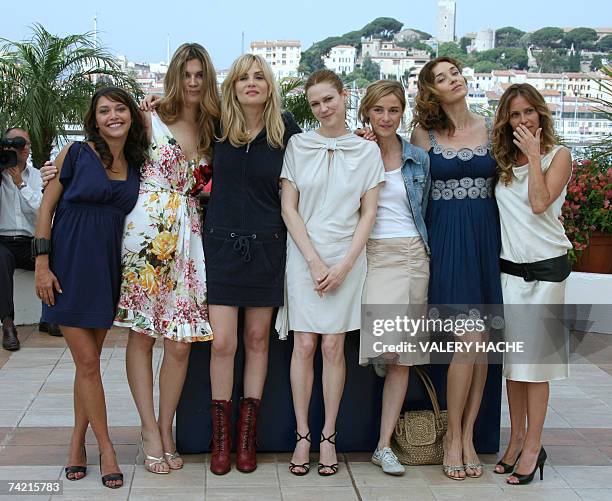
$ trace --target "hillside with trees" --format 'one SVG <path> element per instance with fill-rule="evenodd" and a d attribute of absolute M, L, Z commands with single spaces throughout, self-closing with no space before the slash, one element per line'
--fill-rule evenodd
<path fill-rule="evenodd" d="M 457 43 L 451 42 L 439 44 L 438 54 L 453 57 L 461 61 L 463 65 L 474 68 L 476 72 L 489 72 L 496 69 L 527 69 L 528 65 L 527 48 L 531 46 L 539 69 L 543 72 L 579 72 L 581 68 L 581 60 L 590 61 L 590 69 L 595 70 L 602 66 L 602 59 L 612 59 L 612 35 L 607 35 L 598 41 L 598 35 L 593 28 L 580 27 L 573 29 L 566 33 L 560 27 L 545 27 L 531 33 L 509 26 L 495 30 L 495 49 L 485 51 L 468 53 L 469 38 L 464 37 Z M 570 52 L 573 46 L 574 52 Z"/>
<path fill-rule="evenodd" d="M 300 63 L 298 70 L 303 73 L 308 74 L 316 70 L 324 67 L 321 57 L 329 53 L 330 49 L 337 45 L 353 45 L 359 52 L 361 49 L 361 38 L 376 35 L 382 38 L 392 38 L 394 34 L 401 30 L 403 24 L 393 18 L 381 17 L 369 23 L 359 30 L 352 31 L 339 36 L 329 37 L 315 43 L 308 49 L 302 53 Z"/>
<path fill-rule="evenodd" d="M 532 47 L 539 71 L 546 72 L 579 72 L 583 65 L 589 65 L 591 70 L 601 69 L 604 60 L 612 61 L 612 35 L 607 35 L 598 40 L 598 36 L 594 28 L 578 27 L 566 32 L 560 27 L 545 27 L 529 33 L 512 26 L 507 26 L 495 30 L 495 49 L 477 52 L 467 52 L 471 42 L 470 38 L 464 37 L 457 43 L 453 42 L 441 43 L 438 48 L 438 55 L 455 57 L 464 65 L 473 68 L 477 72 L 489 72 L 493 70 L 511 69 L 524 70 L 528 69 L 528 47 Z M 351 45 L 361 52 L 361 38 L 372 36 L 389 39 L 402 30 L 402 23 L 393 18 L 379 17 L 358 30 L 348 32 L 340 36 L 333 36 L 314 43 L 311 47 L 302 53 L 299 70 L 303 75 L 325 67 L 321 57 L 328 54 L 331 48 L 337 45 Z M 408 49 L 429 51 L 433 58 L 437 51 L 424 42 L 431 38 L 430 34 L 414 28 L 405 28 L 411 37 L 394 43 L 399 46 Z M 359 86 L 365 84 L 380 75 L 378 65 L 366 57 L 360 68 L 344 78 L 346 82 L 356 81 Z M 573 46 L 574 54 L 569 51 Z"/>

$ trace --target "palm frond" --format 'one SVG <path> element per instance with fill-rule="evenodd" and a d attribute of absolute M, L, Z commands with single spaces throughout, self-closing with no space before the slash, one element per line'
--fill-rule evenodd
<path fill-rule="evenodd" d="M 15 42 L 0 37 L 0 126 L 5 127 L 17 124 L 29 129 L 32 146 L 32 156 L 36 166 L 47 160 L 56 138 L 65 136 L 65 125 L 70 124 L 82 124 L 82 120 L 96 86 L 95 81 L 100 76 L 106 76 L 115 84 L 123 87 L 140 97 L 143 93 L 133 77 L 122 71 L 112 54 L 105 48 L 95 46 L 91 33 L 75 34 L 62 37 L 51 34 L 40 23 L 32 26 L 32 37 L 28 40 Z"/>
<path fill-rule="evenodd" d="M 604 78 L 593 77 L 590 79 L 599 85 L 601 91 L 603 91 L 604 97 L 599 97 L 589 98 L 589 101 L 600 106 L 593 107 L 593 111 L 602 114 L 608 120 L 612 120 L 612 82 Z M 603 158 L 612 158 L 612 138 L 610 134 L 605 134 L 599 141 L 592 145 L 592 152 L 594 159 Z M 608 67 L 603 67 L 600 71 L 608 77 L 612 78 L 612 68 Z"/>
<path fill-rule="evenodd" d="M 282 105 L 284 109 L 292 113 L 297 123 L 304 129 L 310 129 L 316 126 L 318 123 L 313 114 L 308 103 L 304 90 L 305 80 L 295 77 L 284 77 L 279 83 Z"/>

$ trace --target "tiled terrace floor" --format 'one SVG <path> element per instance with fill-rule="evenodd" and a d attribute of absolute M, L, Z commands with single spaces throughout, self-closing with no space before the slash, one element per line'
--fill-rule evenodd
<path fill-rule="evenodd" d="M 124 362 L 125 332 L 115 328 L 107 337 L 102 357 L 102 364 L 111 433 L 125 479 L 125 487 L 113 491 L 102 487 L 97 469 L 97 449 L 93 436 L 89 436 L 87 448 L 90 465 L 87 478 L 76 482 L 63 482 L 64 494 L 53 498 L 99 500 L 113 499 L 148 500 L 190 499 L 289 500 L 378 500 L 483 499 L 499 501 L 512 499 L 557 501 L 574 500 L 612 500 L 612 336 L 589 334 L 582 345 L 588 349 L 590 362 L 572 365 L 571 379 L 553 384 L 544 440 L 549 455 L 543 483 L 536 479 L 530 486 L 506 486 L 503 475 L 494 475 L 491 470 L 498 457 L 491 455 L 481 457 L 488 465 L 482 478 L 457 482 L 446 479 L 438 466 L 410 467 L 403 478 L 388 477 L 368 461 L 370 453 L 340 455 L 341 466 L 338 475 L 328 478 L 319 477 L 315 471 L 304 477 L 291 476 L 287 470 L 288 454 L 261 454 L 259 468 L 253 474 L 242 474 L 234 470 L 226 476 L 216 477 L 207 470 L 207 455 L 187 455 L 185 468 L 163 477 L 147 473 L 136 461 L 139 436 L 138 419 L 126 380 Z M 0 349 L 0 480 L 61 479 L 72 420 L 72 385 L 74 366 L 63 339 L 39 333 L 32 327 L 20 327 L 22 350 L 12 354 Z M 502 443 L 508 439 L 508 419 L 504 400 L 502 416 Z M 162 348 L 155 348 L 154 365 L 158 369 Z M 0 499 L 27 500 L 27 496 L 0 496 Z M 46 500 L 49 496 L 32 496 L 33 500 Z"/>

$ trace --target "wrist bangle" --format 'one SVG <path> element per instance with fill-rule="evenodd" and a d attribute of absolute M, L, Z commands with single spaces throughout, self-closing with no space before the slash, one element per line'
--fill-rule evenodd
<path fill-rule="evenodd" d="M 31 253 L 33 259 L 40 255 L 47 255 L 51 254 L 52 247 L 51 240 L 44 238 L 33 238 L 31 246 Z"/>

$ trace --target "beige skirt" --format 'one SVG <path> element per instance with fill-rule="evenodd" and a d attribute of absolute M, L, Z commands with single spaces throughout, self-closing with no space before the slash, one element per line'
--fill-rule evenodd
<path fill-rule="evenodd" d="M 395 311 L 398 306 L 412 305 L 409 314 L 413 315 L 420 305 L 426 313 L 429 276 L 429 259 L 421 237 L 402 237 L 404 238 L 369 239 L 366 246 L 367 266 L 366 278 L 362 298 L 362 305 L 388 305 L 380 309 L 382 313 L 388 306 Z M 410 366 L 430 363 L 428 354 L 419 353 L 381 351 L 381 343 L 399 346 L 414 340 L 407 332 L 385 336 L 375 336 L 366 326 L 367 322 L 364 322 L 360 333 L 360 365 L 366 365 L 373 362 L 392 363 Z M 379 311 L 374 306 L 372 311 Z"/>

